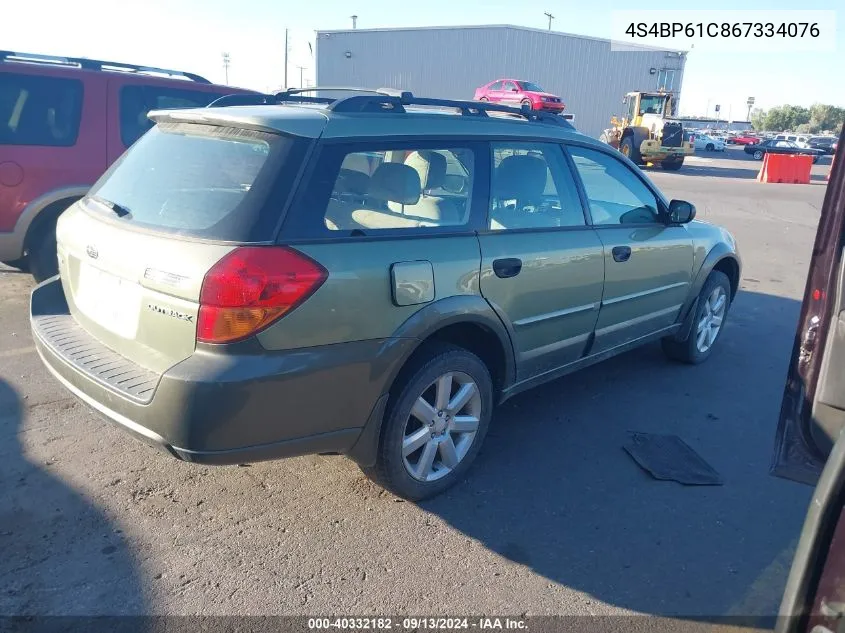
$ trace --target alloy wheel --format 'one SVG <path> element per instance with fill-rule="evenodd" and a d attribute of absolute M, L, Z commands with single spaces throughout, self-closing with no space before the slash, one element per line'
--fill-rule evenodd
<path fill-rule="evenodd" d="M 703 308 L 696 330 L 696 348 L 701 353 L 707 352 L 714 343 L 723 323 L 727 306 L 727 294 L 722 286 L 716 286 L 705 301 Z"/>
<path fill-rule="evenodd" d="M 479 387 L 468 374 L 461 372 L 449 372 L 440 376 L 422 392 L 414 403 L 404 429 L 402 447 L 403 463 L 410 476 L 419 481 L 430 482 L 442 478 L 454 470 L 466 456 L 475 439 L 481 419 L 482 403 Z"/>

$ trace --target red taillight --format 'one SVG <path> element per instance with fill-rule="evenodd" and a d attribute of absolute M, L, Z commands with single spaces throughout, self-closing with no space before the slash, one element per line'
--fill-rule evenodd
<path fill-rule="evenodd" d="M 209 343 L 228 343 L 251 336 L 294 309 L 318 289 L 328 277 L 327 271 L 316 262 L 299 252 L 286 247 L 240 247 L 227 254 L 208 271 L 202 283 L 196 340 Z"/>

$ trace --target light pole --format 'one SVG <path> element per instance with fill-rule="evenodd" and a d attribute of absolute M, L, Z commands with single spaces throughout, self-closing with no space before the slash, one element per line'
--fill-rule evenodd
<path fill-rule="evenodd" d="M 554 16 L 549 12 L 544 12 L 544 16 L 548 17 L 548 30 L 551 30 L 552 22 L 555 16 Z"/>
<path fill-rule="evenodd" d="M 747 114 L 746 121 L 750 121 L 750 112 L 755 102 L 755 97 L 751 96 L 753 97 L 748 97 L 747 102 Z"/>
<path fill-rule="evenodd" d="M 228 52 L 223 52 L 222 55 L 223 64 L 225 77 L 225 82 L 228 86 L 228 70 L 230 63 L 230 56 Z"/>
<path fill-rule="evenodd" d="M 357 28 L 357 20 L 358 16 L 356 15 L 352 15 L 351 17 L 350 15 L 352 22 L 352 26 L 353 30 Z"/>
<path fill-rule="evenodd" d="M 304 88 L 303 77 L 303 72 L 306 67 L 302 66 L 297 66 L 297 67 L 300 71 L 300 88 Z"/>

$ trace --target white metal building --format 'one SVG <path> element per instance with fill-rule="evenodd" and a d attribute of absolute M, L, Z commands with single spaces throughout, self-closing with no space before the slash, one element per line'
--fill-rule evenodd
<path fill-rule="evenodd" d="M 608 125 L 610 117 L 624 113 L 621 97 L 633 90 L 670 90 L 679 98 L 686 58 L 686 52 L 642 47 L 634 50 L 628 44 L 625 51 L 612 51 L 610 40 L 516 26 L 482 26 L 318 31 L 316 43 L 317 86 L 387 87 L 410 90 L 420 96 L 471 99 L 476 88 L 501 77 L 529 80 L 562 97 L 567 111 L 574 114 L 577 129 L 596 138 Z"/>

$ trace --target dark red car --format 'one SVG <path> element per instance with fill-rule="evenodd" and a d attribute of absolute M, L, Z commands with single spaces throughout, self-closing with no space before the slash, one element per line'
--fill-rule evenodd
<path fill-rule="evenodd" d="M 227 94 L 251 92 L 213 84 L 206 79 L 191 73 L 86 59 L 65 58 L 0 51 L 0 261 L 21 269 L 28 269 L 36 279 L 42 280 L 57 273 L 55 226 L 58 216 L 83 194 L 131 144 L 153 125 L 146 117 L 149 110 L 207 106 L 214 99 Z"/>
<path fill-rule="evenodd" d="M 523 104 L 529 105 L 534 110 L 543 110 L 558 113 L 563 112 L 565 105 L 559 96 L 546 92 L 538 85 L 528 81 L 513 79 L 498 79 L 475 90 L 474 100 L 485 101 L 507 105 L 519 106 Z"/>
<path fill-rule="evenodd" d="M 831 633 L 844 630 L 845 622 L 845 370 L 845 328 L 842 323 L 845 312 L 845 257 L 842 246 L 845 235 L 845 157 L 840 146 L 834 160 L 816 234 L 783 397 L 772 462 L 772 472 L 777 476 L 812 485 L 815 489 L 795 552 L 775 628 L 776 633 Z M 843 127 L 839 145 L 845 136 Z"/>

